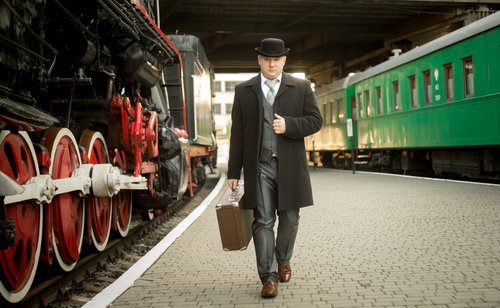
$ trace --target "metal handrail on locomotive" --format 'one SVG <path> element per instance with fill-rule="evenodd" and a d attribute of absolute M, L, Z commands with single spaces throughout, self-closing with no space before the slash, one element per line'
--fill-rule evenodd
<path fill-rule="evenodd" d="M 98 252 L 104 250 L 113 231 L 124 238 L 130 229 L 133 205 L 140 211 L 150 214 L 152 209 L 166 209 L 187 192 L 193 196 L 193 188 L 205 178 L 205 166 L 215 167 L 216 148 L 212 110 L 212 69 L 197 38 L 189 36 L 169 39 L 160 29 L 158 1 L 138 0 L 99 0 L 91 1 L 47 0 L 39 1 L 15 0 L 0 2 L 3 25 L 0 30 L 0 202 L 0 293 L 4 300 L 13 303 L 21 301 L 31 288 L 39 262 L 48 265 L 57 264 L 65 271 L 71 271 L 78 262 L 83 245 L 93 245 Z M 171 41 L 187 40 L 197 51 L 189 51 L 181 44 L 181 50 Z"/>
<path fill-rule="evenodd" d="M 306 139 L 306 147 L 311 161 L 321 162 L 323 166 L 339 168 L 351 168 L 353 164 L 363 164 L 362 168 L 399 172 L 413 171 L 418 174 L 429 174 L 459 176 L 496 180 L 500 179 L 500 45 L 500 11 L 457 30 L 360 73 L 356 73 L 317 89 L 316 95 L 325 122 L 320 132 Z"/>

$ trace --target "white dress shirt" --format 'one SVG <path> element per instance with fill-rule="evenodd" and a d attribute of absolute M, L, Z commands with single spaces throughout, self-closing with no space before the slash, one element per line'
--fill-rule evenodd
<path fill-rule="evenodd" d="M 263 74 L 261 72 L 261 87 L 264 94 L 264 97 L 267 97 L 267 94 L 269 90 L 269 87 L 265 82 L 270 79 L 265 78 Z M 274 93 L 277 94 L 278 90 L 279 89 L 282 77 L 282 72 L 276 79 L 277 81 L 273 89 L 274 89 Z"/>

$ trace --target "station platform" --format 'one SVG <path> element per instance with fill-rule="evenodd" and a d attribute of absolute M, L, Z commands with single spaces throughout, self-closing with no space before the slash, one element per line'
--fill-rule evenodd
<path fill-rule="evenodd" d="M 215 205 L 226 186 L 186 231 L 172 243 L 155 263 L 120 296 L 112 301 L 112 307 L 389 307 L 500 307 L 500 186 L 416 178 L 357 172 L 354 176 L 351 172 L 326 169 L 311 169 L 315 206 L 302 209 L 298 237 L 291 262 L 293 273 L 291 282 L 278 284 L 278 297 L 271 299 L 260 298 L 261 285 L 257 275 L 253 241 L 247 251 L 229 252 L 222 250 L 215 211 Z"/>

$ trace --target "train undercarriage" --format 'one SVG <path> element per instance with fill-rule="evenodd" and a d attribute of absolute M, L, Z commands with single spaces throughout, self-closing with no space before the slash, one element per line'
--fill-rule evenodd
<path fill-rule="evenodd" d="M 317 151 L 315 154 L 309 152 L 310 162 L 320 162 L 322 166 L 339 169 L 351 169 L 354 163 L 357 169 L 364 170 L 373 170 L 406 174 L 408 173 L 431 176 L 457 177 L 482 180 L 487 180 L 500 181 L 500 149 L 496 147 L 488 147 L 484 148 L 437 149 L 393 150 L 366 150 L 344 151 Z M 314 154 L 314 160 L 312 158 Z"/>

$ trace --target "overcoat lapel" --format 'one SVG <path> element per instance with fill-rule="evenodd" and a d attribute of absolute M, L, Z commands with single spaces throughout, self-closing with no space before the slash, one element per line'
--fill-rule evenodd
<path fill-rule="evenodd" d="M 281 81 L 280 86 L 277 93 L 275 97 L 275 102 L 277 102 L 277 98 L 283 94 L 286 90 L 288 87 L 286 83 L 285 76 L 286 76 L 285 73 L 283 73 L 282 78 L 282 83 Z"/>
<path fill-rule="evenodd" d="M 252 79 L 250 85 L 253 91 L 257 98 L 258 110 L 258 117 L 259 121 L 258 128 L 258 135 L 257 149 L 258 147 L 257 155 L 259 156 L 260 154 L 260 148 L 262 136 L 263 118 L 264 111 L 263 108 L 263 95 L 261 85 L 261 75 L 259 74 L 253 78 Z M 257 157 L 258 160 L 260 158 L 258 157 Z"/>
<path fill-rule="evenodd" d="M 292 79 L 288 73 L 283 72 L 282 77 L 282 81 L 278 90 L 275 100 L 281 95 L 290 87 L 294 87 L 297 85 L 295 81 Z"/>

